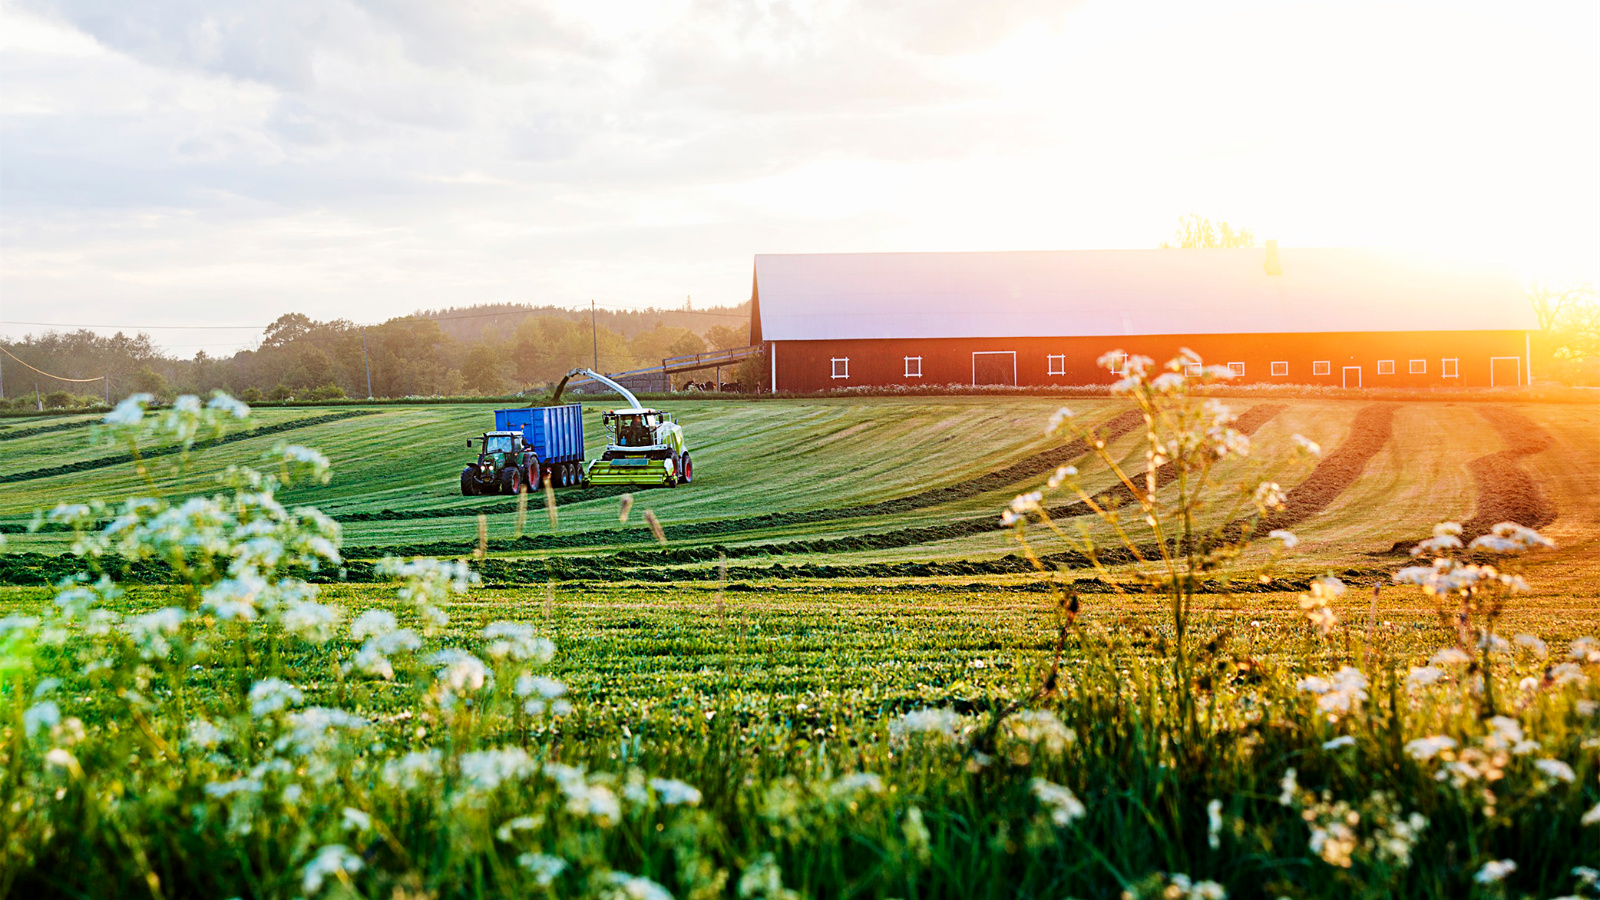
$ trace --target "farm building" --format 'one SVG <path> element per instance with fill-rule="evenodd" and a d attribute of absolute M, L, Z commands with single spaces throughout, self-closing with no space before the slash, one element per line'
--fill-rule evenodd
<path fill-rule="evenodd" d="M 1478 387 L 1524 385 L 1530 381 L 1530 333 L 1538 327 L 1524 290 L 1512 271 L 1453 266 L 1382 250 L 1333 248 L 1279 249 L 1269 241 L 1267 248 L 758 255 L 755 259 L 751 338 L 766 348 L 773 391 L 810 392 L 852 386 L 943 384 L 1046 386 L 1106 383 L 1117 377 L 1096 361 L 1115 348 L 1165 361 L 1187 346 L 1209 363 L 1230 365 L 1242 383 L 1288 383 L 1354 387 Z"/>

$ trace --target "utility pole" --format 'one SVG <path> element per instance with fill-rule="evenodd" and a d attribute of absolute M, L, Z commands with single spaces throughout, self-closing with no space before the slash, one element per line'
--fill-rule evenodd
<path fill-rule="evenodd" d="M 5 397 L 3 379 L 3 366 L 0 366 L 0 401 L 4 401 Z"/>
<path fill-rule="evenodd" d="M 109 372 L 103 376 L 103 380 L 105 391 L 105 401 L 107 406 L 109 406 Z"/>
<path fill-rule="evenodd" d="M 597 330 L 595 306 L 595 302 L 591 298 L 591 318 L 593 349 L 593 370 L 599 372 L 598 359 Z"/>
<path fill-rule="evenodd" d="M 366 376 L 369 400 L 373 399 L 371 382 L 370 363 L 367 347 L 367 338 L 366 329 L 362 328 L 363 355 L 366 372 Z"/>
<path fill-rule="evenodd" d="M 42 401 L 37 380 L 35 385 L 36 389 L 36 405 L 39 412 L 43 411 Z"/>

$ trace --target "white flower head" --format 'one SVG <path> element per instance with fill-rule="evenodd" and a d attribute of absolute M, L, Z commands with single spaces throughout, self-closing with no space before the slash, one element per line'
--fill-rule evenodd
<path fill-rule="evenodd" d="M 1087 809 L 1070 789 L 1041 778 L 1035 777 L 1030 782 L 1031 790 L 1056 826 L 1065 827 L 1087 815 Z"/>
<path fill-rule="evenodd" d="M 334 844 L 321 847 L 314 858 L 302 868 L 302 888 L 308 897 L 319 893 L 330 876 L 346 882 L 349 875 L 359 871 L 363 866 L 361 858 L 353 853 L 344 844 Z"/>
<path fill-rule="evenodd" d="M 1475 875 L 1474 879 L 1477 883 L 1484 884 L 1498 883 L 1517 869 L 1517 863 L 1509 859 L 1487 862 Z"/>
<path fill-rule="evenodd" d="M 255 682 L 247 695 L 251 713 L 254 717 L 259 718 L 281 711 L 291 706 L 296 706 L 304 702 L 304 694 L 295 686 L 279 678 L 272 677 Z"/>
<path fill-rule="evenodd" d="M 530 624 L 521 622 L 497 621 L 486 626 L 482 636 L 489 642 L 486 651 L 491 658 L 499 660 L 508 658 L 513 660 L 547 662 L 554 657 L 555 645 L 548 639 L 538 635 Z"/>
<path fill-rule="evenodd" d="M 31 706 L 26 710 L 23 717 L 25 734 L 31 738 L 42 730 L 47 731 L 56 727 L 61 722 L 61 716 L 58 704 L 54 701 L 46 700 Z"/>
<path fill-rule="evenodd" d="M 1290 531 L 1282 529 L 1275 529 L 1269 532 L 1269 538 L 1275 539 L 1281 541 L 1286 550 L 1294 549 L 1298 545 L 1299 541 L 1298 537 Z"/>
<path fill-rule="evenodd" d="M 116 407 L 103 418 L 103 424 L 117 426 L 130 426 L 137 425 L 143 420 L 146 408 L 154 399 L 153 395 L 146 393 L 135 393 L 122 400 Z"/>
<path fill-rule="evenodd" d="M 1432 736 L 1409 741 L 1405 746 L 1405 752 L 1414 759 L 1420 762 L 1426 762 L 1446 750 L 1454 749 L 1458 744 L 1456 740 L 1448 736 Z"/>

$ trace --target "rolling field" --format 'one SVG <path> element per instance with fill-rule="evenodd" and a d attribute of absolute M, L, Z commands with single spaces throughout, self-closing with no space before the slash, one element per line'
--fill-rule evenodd
<path fill-rule="evenodd" d="M 1145 596 L 1125 566 L 1098 573 L 1034 526 L 1030 545 L 1059 573 L 1036 572 L 999 512 L 1068 463 L 1099 502 L 1122 491 L 1081 440 L 1045 436 L 1053 399 L 964 397 L 674 403 L 696 459 L 696 484 L 638 491 L 624 523 L 620 489 L 568 489 L 527 499 L 458 496 L 457 475 L 490 412 L 480 405 L 265 410 L 190 457 L 146 446 L 143 473 L 83 417 L 0 429 L 0 894 L 81 896 L 755 898 L 1239 898 L 1583 896 L 1600 855 L 1600 545 L 1600 407 L 1591 405 L 1271 399 L 1233 403 L 1254 451 L 1219 464 L 1223 479 L 1279 479 L 1286 502 L 1262 523 L 1300 536 L 1271 583 L 1205 582 L 1179 625 L 1165 596 Z M 63 531 L 25 532 L 36 510 L 61 503 L 200 491 L 230 465 L 256 465 L 280 441 L 318 448 L 332 460 L 331 481 L 283 489 L 277 500 L 322 508 L 343 530 L 342 566 L 299 583 L 318 525 L 255 515 L 244 492 L 218 501 L 236 523 L 219 531 L 203 508 L 140 533 L 144 549 L 181 546 L 178 567 L 123 572 L 120 587 L 51 587 L 79 567 Z M 1557 543 L 1520 568 L 1532 589 L 1442 606 L 1389 576 L 1413 560 L 1404 550 L 1447 518 L 1464 523 L 1468 538 L 1507 518 L 1535 526 Z M 1145 468 L 1143 420 L 1122 399 L 1067 400 L 1131 476 Z M 1041 499 L 1052 521 L 1116 542 L 1073 494 Z M 389 555 L 468 559 L 485 584 L 469 588 L 465 569 L 424 560 L 396 572 L 376 562 Z M 1319 458 L 1290 460 L 1294 434 L 1321 444 Z M 1342 596 L 1311 580 L 1327 572 L 1351 585 Z M 1181 476 L 1165 463 L 1151 475 L 1164 485 Z M 588 409 L 592 456 L 603 433 Z"/>
<path fill-rule="evenodd" d="M 521 533 L 512 497 L 460 497 L 455 479 L 470 455 L 463 443 L 486 425 L 490 412 L 480 405 L 266 410 L 198 459 L 187 484 L 234 463 L 248 464 L 280 440 L 316 447 L 333 461 L 331 484 L 285 491 L 285 502 L 315 505 L 341 522 L 350 560 L 411 553 L 459 557 L 476 548 L 479 514 L 484 515 L 490 555 L 515 560 L 571 559 L 580 574 L 605 565 L 609 578 L 696 579 L 723 558 L 739 578 L 809 575 L 880 578 L 935 575 L 932 564 L 976 563 L 969 573 L 1004 578 L 1017 563 L 1015 538 L 996 523 L 1009 498 L 1038 484 L 1054 465 L 1079 459 L 1081 451 L 1044 438 L 1042 423 L 1061 403 L 1046 398 L 881 398 L 770 402 L 695 400 L 671 404 L 685 424 L 698 471 L 694 486 L 635 490 L 637 505 L 628 523 L 618 522 L 618 487 L 556 491 L 557 522 L 553 528 L 542 496 L 531 497 Z M 1509 517 L 1541 527 L 1559 546 L 1545 562 L 1559 583 L 1576 585 L 1595 573 L 1600 537 L 1600 407 L 1592 405 L 1293 400 L 1232 402 L 1258 450 L 1238 466 L 1269 470 L 1296 433 L 1346 457 L 1285 478 L 1284 488 L 1302 486 L 1312 510 L 1287 523 L 1303 541 L 1289 568 L 1297 574 L 1392 567 L 1391 547 L 1426 536 L 1437 521 L 1456 519 L 1479 529 Z M 8 552 L 60 553 L 68 541 L 64 534 L 19 534 L 36 510 L 91 495 L 111 501 L 145 488 L 117 447 L 95 442 L 88 419 L 66 420 L 44 434 L 0 435 L 0 529 L 9 532 Z M 1142 471 L 1139 431 L 1116 400 L 1076 399 L 1068 403 L 1086 422 L 1107 423 L 1106 436 L 1130 472 Z M 586 411 L 591 457 L 604 444 L 597 405 Z M 667 548 L 657 547 L 642 513 L 648 508 L 664 523 Z M 1085 468 L 1086 485 L 1095 491 L 1110 486 L 1110 475 Z M 170 491 L 179 479 L 167 475 L 156 485 Z"/>

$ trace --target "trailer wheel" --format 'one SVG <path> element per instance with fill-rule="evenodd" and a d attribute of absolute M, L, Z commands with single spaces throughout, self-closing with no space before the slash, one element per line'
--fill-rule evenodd
<path fill-rule="evenodd" d="M 692 461 L 689 454 L 685 453 L 681 458 L 679 479 L 681 483 L 687 484 L 692 483 L 694 479 Z"/>

